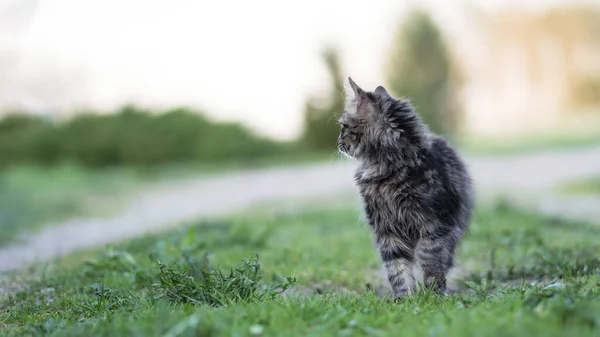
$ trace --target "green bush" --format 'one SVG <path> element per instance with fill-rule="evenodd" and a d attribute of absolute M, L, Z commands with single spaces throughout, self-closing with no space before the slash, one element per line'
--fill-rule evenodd
<path fill-rule="evenodd" d="M 50 162 L 53 160 L 54 150 L 50 144 L 42 140 L 48 139 L 52 130 L 51 125 L 39 118 L 18 113 L 11 113 L 0 121 L 0 166 L 5 166 L 12 163 L 26 163 L 34 161 L 39 162 Z"/>
<path fill-rule="evenodd" d="M 457 106 L 457 102 L 455 94 L 458 82 L 452 67 L 450 56 L 439 28 L 427 13 L 419 10 L 413 10 L 407 14 L 406 18 L 399 30 L 393 45 L 387 72 L 388 76 L 387 82 L 390 91 L 399 96 L 403 96 L 411 101 L 420 115 L 433 131 L 448 136 L 455 135 L 460 124 L 460 110 Z"/>
<path fill-rule="evenodd" d="M 12 114 L 0 121 L 0 167 L 18 164 L 53 164 L 59 162 L 73 162 L 90 167 L 100 167 L 122 165 L 153 165 L 176 162 L 220 162 L 230 160 L 245 160 L 267 156 L 283 151 L 283 145 L 257 136 L 238 123 L 216 123 L 189 109 L 179 108 L 160 113 L 156 113 L 131 106 L 127 106 L 112 114 L 100 114 L 92 112 L 83 112 L 64 122 L 54 123 L 42 119 L 38 117 L 21 114 Z"/>
<path fill-rule="evenodd" d="M 344 109 L 343 84 L 344 79 L 342 73 L 338 54 L 336 50 L 327 48 L 323 54 L 323 59 L 330 75 L 331 81 L 331 91 L 326 104 L 320 104 L 314 98 L 307 101 L 305 106 L 303 144 L 311 150 L 332 150 L 336 148 L 336 142 L 339 132 L 339 127 L 336 119 L 336 115 L 341 114 Z"/>

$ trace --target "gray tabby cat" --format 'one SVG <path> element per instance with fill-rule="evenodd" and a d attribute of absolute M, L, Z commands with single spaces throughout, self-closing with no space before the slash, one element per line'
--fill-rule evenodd
<path fill-rule="evenodd" d="M 455 249 L 459 241 L 467 229 L 474 202 L 474 188 L 466 166 L 456 152 L 440 137 L 432 134 L 416 113 L 408 101 L 394 98 L 381 85 L 372 92 L 365 92 L 349 77 L 345 85 L 346 107 L 340 119 L 341 130 L 338 140 L 338 147 L 341 152 L 358 160 L 359 166 L 355 174 L 355 179 L 363 200 L 365 214 L 375 237 L 375 243 L 387 271 L 388 278 L 397 300 L 415 291 L 416 285 L 412 267 L 418 262 L 422 270 L 424 285 L 445 294 L 447 273 L 453 265 Z"/>

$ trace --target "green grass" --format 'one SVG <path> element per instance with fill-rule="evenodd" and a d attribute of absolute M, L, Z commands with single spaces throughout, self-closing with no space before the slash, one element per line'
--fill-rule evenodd
<path fill-rule="evenodd" d="M 600 176 L 596 176 L 588 178 L 574 181 L 566 183 L 558 188 L 559 192 L 567 194 L 594 195 L 600 195 Z"/>
<path fill-rule="evenodd" d="M 600 145 L 600 131 L 596 129 L 591 131 L 561 133 L 557 132 L 551 133 L 534 134 L 523 136 L 499 137 L 494 138 L 486 137 L 467 137 L 456 142 L 457 146 L 466 152 L 475 155 L 498 155 L 523 154 L 546 150 L 583 148 Z"/>
<path fill-rule="evenodd" d="M 316 161 L 325 159 L 328 155 L 317 153 L 309 153 L 300 155 L 280 156 L 249 161 L 232 161 L 224 163 L 186 164 L 175 164 L 152 167 L 123 167 L 91 170 L 72 165 L 62 165 L 51 167 L 22 166 L 10 168 L 0 172 L 0 247 L 19 238 L 22 234 L 36 230 L 45 225 L 74 216 L 87 216 L 102 215 L 116 211 L 121 202 L 146 188 L 152 187 L 159 183 L 170 182 L 180 179 L 217 175 L 224 172 L 290 165 Z"/>
<path fill-rule="evenodd" d="M 600 332 L 600 246 L 598 242 L 600 228 L 590 224 L 565 222 L 520 212 L 502 204 L 480 209 L 474 219 L 472 229 L 460 249 L 458 264 L 460 272 L 455 282 L 456 293 L 443 298 L 425 290 L 398 304 L 390 302 L 385 281 L 377 274 L 380 264 L 373 247 L 369 230 L 361 221 L 356 207 L 338 200 L 297 213 L 274 213 L 266 209 L 218 220 L 202 221 L 172 232 L 149 236 L 102 249 L 74 255 L 20 272 L 8 284 L 8 296 L 0 302 L 0 335 L 101 336 L 239 336 L 254 335 L 277 336 L 507 336 L 597 336 Z"/>
<path fill-rule="evenodd" d="M 0 173 L 0 247 L 17 239 L 25 233 L 38 229 L 43 225 L 74 216 L 103 214 L 114 211 L 122 199 L 114 196 L 128 197 L 144 187 L 150 187 L 157 183 L 202 175 L 207 176 L 224 172 L 301 164 L 306 163 L 331 161 L 334 157 L 329 153 L 313 153 L 299 152 L 292 149 L 286 154 L 251 160 L 238 160 L 216 163 L 178 163 L 149 167 L 124 167 L 92 170 L 70 165 L 61 165 L 47 168 L 33 167 L 13 167 Z M 551 148 L 563 148 L 587 146 L 600 144 L 599 133 L 583 132 L 577 135 L 570 134 L 538 135 L 499 140 L 487 139 L 468 139 L 457 143 L 464 151 L 477 155 L 494 155 L 524 153 Z M 593 193 L 600 188 L 596 180 L 565 187 L 565 191 Z"/>
<path fill-rule="evenodd" d="M 143 181 L 142 177 L 131 170 L 120 169 L 116 170 L 91 171 L 72 166 L 65 165 L 52 168 L 17 167 L 0 172 L 0 246 L 17 239 L 21 234 L 34 230 L 47 223 L 70 217 L 82 215 L 103 214 L 116 206 L 120 199 L 115 195 L 123 195 L 134 190 Z"/>
<path fill-rule="evenodd" d="M 190 165 L 176 165 L 153 168 L 111 168 L 100 170 L 92 170 L 73 165 L 60 165 L 52 167 L 24 166 L 13 167 L 0 172 L 0 246 L 18 239 L 22 234 L 39 229 L 43 225 L 75 216 L 91 216 L 102 215 L 115 211 L 120 203 L 144 188 L 160 182 L 169 181 L 198 174 Z M 216 172 L 216 167 L 205 167 L 203 172 Z"/>

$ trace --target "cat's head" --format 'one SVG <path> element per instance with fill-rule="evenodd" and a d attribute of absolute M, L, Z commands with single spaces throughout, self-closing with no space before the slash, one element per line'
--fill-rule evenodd
<path fill-rule="evenodd" d="M 385 88 L 379 86 L 372 92 L 363 91 L 350 77 L 345 82 L 344 88 L 346 98 L 345 109 L 339 120 L 341 128 L 337 143 L 340 151 L 348 156 L 358 159 L 363 159 L 387 156 L 409 150 L 417 150 L 423 146 L 428 133 L 427 129 L 408 101 L 392 97 Z"/>

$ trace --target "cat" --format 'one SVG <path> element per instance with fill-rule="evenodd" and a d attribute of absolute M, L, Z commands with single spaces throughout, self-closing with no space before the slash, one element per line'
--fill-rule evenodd
<path fill-rule="evenodd" d="M 441 294 L 446 294 L 446 280 L 448 272 L 453 266 L 456 247 L 468 228 L 473 207 L 475 193 L 471 177 L 465 164 L 456 151 L 442 138 L 432 133 L 413 108 L 409 101 L 392 97 L 383 86 L 379 86 L 372 92 L 365 92 L 349 76 L 344 85 L 345 97 L 345 108 L 339 120 L 341 128 L 337 142 L 339 151 L 359 162 L 354 178 L 362 199 L 365 216 L 374 234 L 375 244 L 386 270 L 396 301 L 414 293 L 417 287 L 413 271 L 416 262 L 422 268 L 424 285 Z"/>

